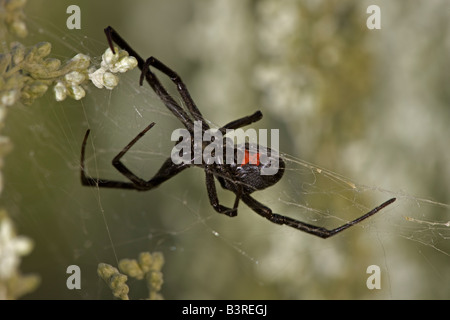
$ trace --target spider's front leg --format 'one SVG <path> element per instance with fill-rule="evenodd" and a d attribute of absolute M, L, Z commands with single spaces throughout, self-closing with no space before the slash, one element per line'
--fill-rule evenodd
<path fill-rule="evenodd" d="M 113 41 L 121 48 L 129 53 L 129 55 L 135 57 L 138 62 L 138 66 L 141 71 L 141 85 L 144 78 L 150 86 L 166 106 L 188 129 L 194 126 L 192 120 L 177 102 L 172 98 L 154 73 L 149 70 L 149 63 L 146 63 L 143 59 L 112 27 L 109 26 L 104 30 L 110 47 L 114 53 L 114 48 Z M 186 102 L 190 106 L 190 102 Z"/>
<path fill-rule="evenodd" d="M 166 75 L 176 86 L 178 91 L 190 114 L 191 114 L 195 121 L 201 121 L 203 126 L 204 130 L 208 130 L 209 128 L 208 124 L 206 124 L 202 115 L 191 96 L 186 86 L 181 78 L 178 74 L 155 57 L 151 56 L 146 60 L 142 69 L 140 80 L 140 85 L 142 85 L 144 79 L 147 75 L 147 73 L 151 73 L 149 66 L 151 66 L 157 69 Z"/>
<path fill-rule="evenodd" d="M 257 110 L 259 111 L 257 111 L 251 115 L 240 118 L 229 123 L 220 128 L 219 127 L 219 131 L 223 134 L 227 134 L 227 130 L 233 130 L 249 125 L 262 119 L 263 115 L 261 111 Z"/>

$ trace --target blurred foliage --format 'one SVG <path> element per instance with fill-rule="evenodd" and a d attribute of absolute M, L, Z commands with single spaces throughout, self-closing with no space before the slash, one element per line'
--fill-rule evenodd
<path fill-rule="evenodd" d="M 126 283 L 128 277 L 137 279 L 138 280 L 144 280 L 148 291 L 147 299 L 152 300 L 159 300 L 163 299 L 162 295 L 159 292 L 161 289 L 163 282 L 163 275 L 161 271 L 164 261 L 163 253 L 157 252 L 152 253 L 146 252 L 139 253 L 139 260 L 133 259 L 123 259 L 119 261 L 119 268 L 122 273 L 120 273 L 118 269 L 108 264 L 102 263 L 99 264 L 97 270 L 98 275 L 105 281 L 112 291 L 114 297 L 124 300 L 129 300 L 129 293 L 130 289 Z"/>
<path fill-rule="evenodd" d="M 446 0 L 420 1 L 378 1 L 382 11 L 382 30 L 370 31 L 365 26 L 369 1 L 336 0 L 188 1 L 78 1 L 82 14 L 82 30 L 65 30 L 66 8 L 72 2 L 65 0 L 46 6 L 47 0 L 34 0 L 25 7 L 30 44 L 51 40 L 56 54 L 68 58 L 79 52 L 90 54 L 107 45 L 102 29 L 110 24 L 144 57 L 153 55 L 175 70 L 182 76 L 199 108 L 208 120 L 220 125 L 260 109 L 265 116 L 257 128 L 280 128 L 282 152 L 369 184 L 380 186 L 366 192 L 354 191 L 354 204 L 343 206 L 339 197 L 326 196 L 310 203 L 299 197 L 292 209 L 307 208 L 304 219 L 318 225 L 325 214 L 314 216 L 314 208 L 346 220 L 345 212 L 356 208 L 358 212 L 390 194 L 387 190 L 399 190 L 449 203 L 450 159 L 446 138 L 449 134 L 448 91 L 449 16 Z M 242 205 L 238 217 L 231 219 L 215 214 L 208 203 L 202 171 L 191 169 L 147 194 L 82 188 L 79 182 L 79 150 L 83 134 L 88 126 L 94 131 L 89 151 L 88 167 L 103 177 L 120 177 L 110 165 L 110 159 L 139 132 L 140 127 L 156 121 L 154 134 L 128 158 L 143 176 L 150 176 L 168 154 L 164 148 L 174 120 L 148 88 L 138 86 L 139 73 L 130 74 L 113 93 L 92 92 L 86 100 L 57 103 L 45 94 L 30 110 L 17 106 L 9 113 L 5 130 L 16 147 L 5 163 L 5 205 L 22 232 L 35 240 L 35 251 L 23 261 L 26 268 L 42 275 L 42 284 L 31 298 L 110 298 L 111 294 L 98 279 L 95 269 L 98 264 L 119 265 L 119 260 L 148 250 L 163 252 L 165 261 L 163 296 L 168 299 L 310 299 L 445 298 L 449 297 L 447 268 L 449 248 L 445 236 L 449 231 L 414 221 L 444 221 L 448 215 L 448 208 L 407 196 L 364 227 L 326 241 L 269 223 Z M 83 271 L 82 291 L 70 291 L 63 287 L 66 266 L 78 264 Z M 288 175 L 277 187 L 259 196 L 276 210 L 284 193 L 294 188 Z M 382 290 L 372 291 L 366 288 L 366 266 L 378 264 L 382 270 Z M 220 193 L 224 203 L 233 199 L 226 193 Z M 295 166 L 290 174 L 302 176 L 302 171 Z"/>

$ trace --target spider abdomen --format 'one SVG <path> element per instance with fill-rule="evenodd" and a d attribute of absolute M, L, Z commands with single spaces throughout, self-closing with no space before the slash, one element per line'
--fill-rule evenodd
<path fill-rule="evenodd" d="M 262 148 L 258 145 L 251 145 L 247 143 L 242 145 L 237 146 L 234 151 L 234 163 L 217 166 L 215 170 L 219 171 L 215 175 L 223 188 L 238 193 L 245 193 L 249 194 L 258 190 L 262 190 L 275 184 L 281 179 L 284 173 L 285 164 L 282 158 L 275 152 L 268 148 Z"/>

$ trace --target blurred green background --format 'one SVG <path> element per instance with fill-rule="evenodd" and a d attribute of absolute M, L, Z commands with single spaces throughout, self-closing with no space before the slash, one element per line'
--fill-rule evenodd
<path fill-rule="evenodd" d="M 117 259 L 136 258 L 141 251 L 161 251 L 165 256 L 163 296 L 170 299 L 449 299 L 450 228 L 442 224 L 450 220 L 449 84 L 450 16 L 447 0 L 347 1 L 274 1 L 196 1 L 76 1 L 81 9 L 81 30 L 66 29 L 66 9 L 73 1 L 30 0 L 25 10 L 30 34 L 23 42 L 27 46 L 43 40 L 53 43 L 52 55 L 64 61 L 81 52 L 98 58 L 108 45 L 102 30 L 110 24 L 144 57 L 154 55 L 180 74 L 204 116 L 218 126 L 261 109 L 265 118 L 253 127 L 280 129 L 280 150 L 288 156 L 289 169 L 279 185 L 254 196 L 281 214 L 287 214 L 312 224 L 334 226 L 360 215 L 390 197 L 399 197 L 397 202 L 363 224 L 326 241 L 264 220 L 242 204 L 238 216 L 232 219 L 216 214 L 209 204 L 201 170 L 189 169 L 156 190 L 146 193 L 81 187 L 79 180 L 80 147 L 86 128 L 93 130 L 87 150 L 87 165 L 92 176 L 122 179 L 109 162 L 150 121 L 158 123 L 144 139 L 132 149 L 126 160 L 136 173 L 149 179 L 173 148 L 169 133 L 180 125 L 147 87 L 138 87 L 138 70 L 122 75 L 120 85 L 111 92 L 93 88 L 82 101 L 55 102 L 50 92 L 30 106 L 17 105 L 10 108 L 3 133 L 11 139 L 15 147 L 5 160 L 2 203 L 13 219 L 19 232 L 33 239 L 36 248 L 22 262 L 21 271 L 40 274 L 42 281 L 38 289 L 23 298 L 38 299 L 112 299 L 112 294 L 95 272 L 99 262 L 117 265 Z M 76 263 L 82 271 L 82 290 L 66 289 L 66 267 Z M 382 30 L 368 30 L 366 8 L 373 3 L 381 7 Z M 381 268 L 382 289 L 368 290 L 366 267 L 375 264 Z M 345 179 L 318 174 L 304 167 L 300 159 L 342 175 Z M 131 281 L 131 298 L 141 298 L 145 289 Z M 219 195 L 223 204 L 232 204 L 232 196 L 222 190 Z M 355 191 L 345 181 L 357 183 Z"/>

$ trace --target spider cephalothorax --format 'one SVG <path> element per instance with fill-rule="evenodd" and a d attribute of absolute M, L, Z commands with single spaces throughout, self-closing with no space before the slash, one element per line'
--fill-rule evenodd
<path fill-rule="evenodd" d="M 86 186 L 108 188 L 131 189 L 142 191 L 150 190 L 158 186 L 187 168 L 194 166 L 204 169 L 208 196 L 212 207 L 218 212 L 231 217 L 236 216 L 240 199 L 255 212 L 276 224 L 286 225 L 322 238 L 327 238 L 344 230 L 375 214 L 385 207 L 394 202 L 395 198 L 390 199 L 360 217 L 341 226 L 330 230 L 302 222 L 276 213 L 253 198 L 250 194 L 254 192 L 272 186 L 282 178 L 285 168 L 285 163 L 275 150 L 267 148 L 262 152 L 259 145 L 243 144 L 233 147 L 233 160 L 230 164 L 222 159 L 210 162 L 202 160 L 198 162 L 192 157 L 188 161 L 174 162 L 171 156 L 164 162 L 158 172 L 149 180 L 145 180 L 137 176 L 122 163 L 121 159 L 135 143 L 145 135 L 156 123 L 151 123 L 132 140 L 112 161 L 113 166 L 130 181 L 117 181 L 87 176 L 84 162 L 86 144 L 90 131 L 86 132 L 82 145 L 81 156 L 81 183 Z M 114 51 L 113 42 L 137 59 L 139 67 L 141 71 L 140 84 L 145 80 L 155 92 L 166 106 L 181 122 L 190 134 L 194 134 L 194 122 L 200 122 L 202 133 L 210 129 L 179 75 L 154 57 L 143 60 L 112 27 L 107 27 L 105 31 L 110 48 Z M 149 67 L 155 68 L 167 76 L 174 82 L 187 110 L 183 109 L 169 94 Z M 240 128 L 258 121 L 262 118 L 262 113 L 258 111 L 253 114 L 233 121 L 218 129 L 222 133 Z M 214 179 L 218 180 L 222 188 L 232 191 L 236 197 L 232 208 L 226 207 L 220 204 L 217 194 Z M 270 174 L 262 174 L 263 169 L 276 169 Z M 194 141 L 190 139 L 190 148 L 194 149 L 196 145 Z M 206 145 L 202 143 L 201 152 L 205 149 Z M 229 143 L 224 139 L 224 149 Z"/>

